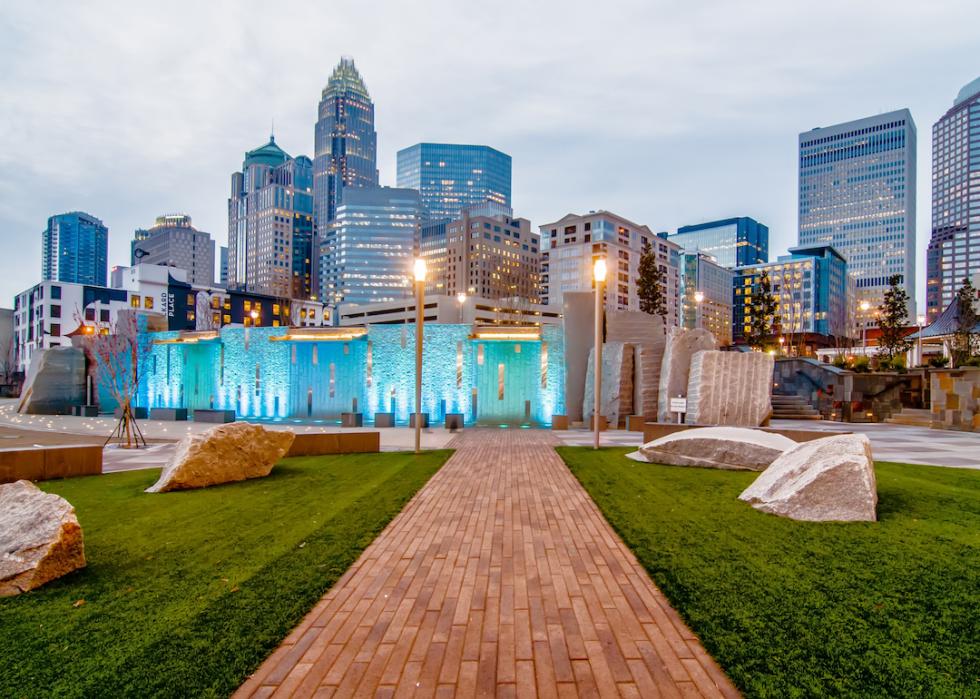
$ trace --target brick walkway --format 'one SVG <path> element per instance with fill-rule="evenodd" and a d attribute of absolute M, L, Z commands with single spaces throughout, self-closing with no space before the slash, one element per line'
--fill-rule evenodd
<path fill-rule="evenodd" d="M 553 449 L 550 432 L 523 430 L 468 430 L 453 443 L 458 450 L 236 694 L 241 697 L 410 696 L 737 696 L 737 692 L 613 531 Z"/>

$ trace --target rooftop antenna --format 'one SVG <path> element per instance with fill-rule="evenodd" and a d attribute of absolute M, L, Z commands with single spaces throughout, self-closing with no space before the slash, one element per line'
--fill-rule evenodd
<path fill-rule="evenodd" d="M 274 143 L 274 116 L 271 121 L 270 134 L 270 142 Z"/>

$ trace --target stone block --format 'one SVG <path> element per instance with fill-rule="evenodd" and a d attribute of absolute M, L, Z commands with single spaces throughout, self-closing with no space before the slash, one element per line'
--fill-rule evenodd
<path fill-rule="evenodd" d="M 384 427 L 395 427 L 395 413 L 391 412 L 376 412 L 374 419 L 374 426 L 379 428 Z"/>
<path fill-rule="evenodd" d="M 744 353 L 739 352 L 702 351 L 696 353 L 692 359 L 687 392 L 687 411 L 686 420 L 687 424 L 750 427 L 758 427 L 768 420 L 772 412 L 770 400 L 773 370 L 773 357 L 767 353 L 753 352 Z"/>
<path fill-rule="evenodd" d="M 188 408 L 153 408 L 150 412 L 151 419 L 165 421 L 184 421 L 188 420 Z"/>
<path fill-rule="evenodd" d="M 193 413 L 193 418 L 195 422 L 219 423 L 233 423 L 236 419 L 236 414 L 234 410 L 223 410 L 201 409 L 196 409 Z"/>
<path fill-rule="evenodd" d="M 669 398 L 687 395 L 692 357 L 698 352 L 717 349 L 717 341 L 707 329 L 687 329 L 675 327 L 669 330 L 663 355 L 659 381 L 658 409 L 655 414 L 644 409 L 646 415 L 656 414 L 659 422 L 670 422 L 672 418 L 669 408 Z"/>
<path fill-rule="evenodd" d="M 762 471 L 786 451 L 796 446 L 795 441 L 775 433 L 736 427 L 710 427 L 674 432 L 645 444 L 637 451 L 627 455 L 631 459 L 642 462 L 732 470 Z"/>
<path fill-rule="evenodd" d="M 603 344 L 602 359 L 602 381 L 600 401 L 600 413 L 606 417 L 610 426 L 618 427 L 620 417 L 633 413 L 633 346 L 626 343 L 607 342 Z M 590 352 L 586 378 L 583 405 L 584 420 L 588 421 L 593 413 L 594 409 L 594 353 Z"/>
<path fill-rule="evenodd" d="M 18 412 L 28 414 L 71 414 L 72 406 L 85 403 L 86 366 L 84 350 L 73 347 L 55 347 L 55 348 L 35 350 L 28 368 L 18 404 Z"/>
<path fill-rule="evenodd" d="M 420 413 L 421 421 L 421 428 L 429 428 L 429 413 Z M 409 426 L 414 428 L 416 424 L 416 418 L 417 414 L 413 412 L 410 416 Z"/>
<path fill-rule="evenodd" d="M 359 427 L 363 426 L 363 414 L 359 412 L 345 412 L 341 414 L 341 425 L 344 427 Z"/>
<path fill-rule="evenodd" d="M 446 413 L 444 423 L 444 428 L 452 430 L 463 429 L 464 425 L 464 415 L 461 413 Z"/>

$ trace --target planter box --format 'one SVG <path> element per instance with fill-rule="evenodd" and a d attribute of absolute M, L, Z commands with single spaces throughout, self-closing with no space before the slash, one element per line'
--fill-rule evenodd
<path fill-rule="evenodd" d="M 374 419 L 374 426 L 379 428 L 384 427 L 395 427 L 395 413 L 391 412 L 376 412 Z"/>
<path fill-rule="evenodd" d="M 569 428 L 568 419 L 566 415 L 552 415 L 552 430 L 566 430 Z"/>
<path fill-rule="evenodd" d="M 236 414 L 234 410 L 221 410 L 199 409 L 193 412 L 193 418 L 195 422 L 214 423 L 230 423 L 236 421 Z"/>
<path fill-rule="evenodd" d="M 6 483 L 24 479 L 33 481 L 102 474 L 103 447 L 99 445 L 59 445 L 36 447 L 0 449 L 0 483 Z"/>
<path fill-rule="evenodd" d="M 322 433 L 296 433 L 295 438 L 286 456 L 306 456 L 353 453 L 372 453 L 380 451 L 380 432 L 324 432 Z"/>
<path fill-rule="evenodd" d="M 363 414 L 359 412 L 347 412 L 341 414 L 341 423 L 343 427 L 359 427 L 363 426 Z"/>
<path fill-rule="evenodd" d="M 150 411 L 151 419 L 165 421 L 184 421 L 188 420 L 188 410 L 185 408 L 154 408 Z"/>

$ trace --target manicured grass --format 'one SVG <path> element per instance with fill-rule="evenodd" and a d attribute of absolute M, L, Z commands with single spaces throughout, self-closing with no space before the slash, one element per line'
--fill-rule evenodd
<path fill-rule="evenodd" d="M 747 697 L 949 697 L 980 696 L 980 472 L 878 462 L 878 523 L 801 523 L 758 512 L 736 498 L 757 474 L 636 463 L 625 458 L 626 449 L 593 450 L 569 447 L 558 450 L 608 519 L 716 659 Z"/>
<path fill-rule="evenodd" d="M 102 696 L 228 696 L 281 641 L 412 496 L 448 458 L 449 450 L 420 454 L 392 453 L 296 458 L 282 461 L 269 477 L 202 490 L 150 495 L 141 492 L 157 479 L 157 469 L 43 483 L 42 488 L 67 498 L 75 507 L 84 531 L 88 567 L 31 593 L 0 600 L 0 697 Z"/>

